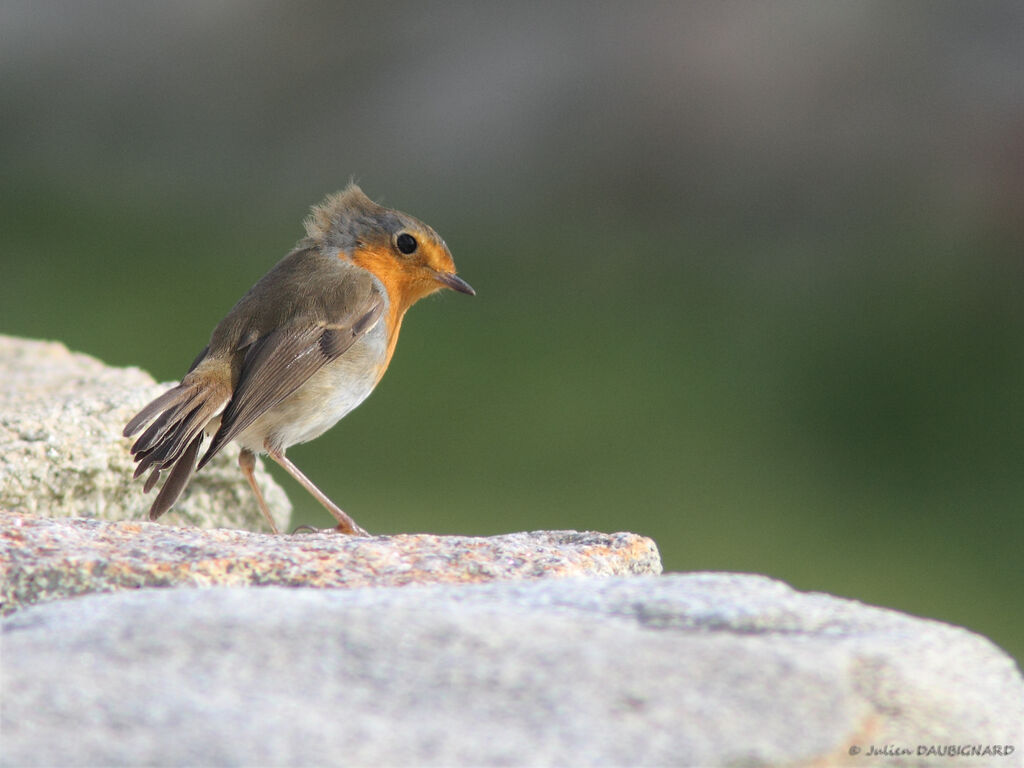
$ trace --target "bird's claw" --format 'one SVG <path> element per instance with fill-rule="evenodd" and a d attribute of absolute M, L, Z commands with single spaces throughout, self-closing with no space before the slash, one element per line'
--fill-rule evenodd
<path fill-rule="evenodd" d="M 367 537 L 371 536 L 368 532 L 360 526 L 356 525 L 351 529 L 339 523 L 339 524 L 331 527 L 319 528 L 309 525 L 301 525 L 297 527 L 292 531 L 292 536 L 301 532 L 318 533 L 336 533 L 344 535 Z"/>

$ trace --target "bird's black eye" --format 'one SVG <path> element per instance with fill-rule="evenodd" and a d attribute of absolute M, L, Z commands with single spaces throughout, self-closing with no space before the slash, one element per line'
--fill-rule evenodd
<path fill-rule="evenodd" d="M 417 248 L 418 244 L 415 238 L 411 235 L 407 233 L 400 233 L 396 239 L 396 246 L 401 253 L 408 255 L 413 253 Z"/>

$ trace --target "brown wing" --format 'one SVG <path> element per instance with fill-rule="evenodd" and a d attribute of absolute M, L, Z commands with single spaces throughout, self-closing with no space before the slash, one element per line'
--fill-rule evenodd
<path fill-rule="evenodd" d="M 341 356 L 380 319 L 384 309 L 383 297 L 375 290 L 367 294 L 361 306 L 349 315 L 355 321 L 348 323 L 334 324 L 323 322 L 279 328 L 256 340 L 247 350 L 233 396 L 222 414 L 220 427 L 196 469 L 201 468 L 226 444 L 246 429 L 263 414 L 286 399 L 322 367 Z"/>

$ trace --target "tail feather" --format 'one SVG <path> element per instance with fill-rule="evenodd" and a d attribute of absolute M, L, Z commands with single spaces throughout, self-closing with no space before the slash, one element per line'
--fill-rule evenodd
<path fill-rule="evenodd" d="M 159 413 L 168 409 L 179 402 L 187 396 L 186 388 L 180 384 L 158 397 L 146 406 L 128 422 L 123 431 L 124 437 L 131 437 L 139 431 Z"/>
<path fill-rule="evenodd" d="M 138 464 L 133 477 L 151 472 L 144 485 L 144 493 L 152 490 L 164 470 L 171 470 L 150 511 L 150 519 L 155 519 L 171 507 L 183 491 L 195 469 L 196 459 L 203 440 L 205 427 L 230 400 L 230 385 L 190 381 L 191 376 L 181 383 L 158 397 L 129 421 L 124 430 L 125 436 L 133 436 L 149 425 L 132 446 L 131 453 Z"/>
<path fill-rule="evenodd" d="M 186 486 L 194 470 L 197 456 L 204 436 L 201 430 L 190 443 L 171 470 L 168 477 L 153 503 L 149 513 L 150 520 L 155 520 L 172 507 Z"/>
<path fill-rule="evenodd" d="M 201 403 L 172 422 L 171 428 L 165 428 L 163 435 L 149 448 L 144 451 L 139 451 L 139 455 L 146 453 L 139 460 L 141 466 L 155 465 L 164 468 L 174 463 L 182 454 L 195 435 L 201 432 L 217 409 L 208 403 Z"/>
<path fill-rule="evenodd" d="M 161 469 L 154 469 L 144 484 L 143 489 L 143 493 L 148 494 L 156 484 L 159 479 L 161 473 Z M 139 473 L 137 471 L 136 476 L 137 477 Z"/>
<path fill-rule="evenodd" d="M 135 441 L 131 449 L 133 453 L 140 454 L 151 452 L 165 434 L 167 430 L 172 423 L 172 417 L 177 410 L 176 406 L 172 406 L 158 416 L 142 434 Z"/>
<path fill-rule="evenodd" d="M 202 398 L 205 393 L 203 388 L 199 386 L 186 387 L 179 384 L 180 393 L 150 425 L 136 441 L 131 450 L 136 453 L 153 449 L 161 444 L 170 432 L 178 430 L 185 416 L 195 411 L 202 403 Z"/>
<path fill-rule="evenodd" d="M 149 469 L 152 463 L 146 460 L 151 453 L 151 451 L 146 451 L 135 454 L 134 459 L 138 464 L 133 474 L 133 479 L 137 479 Z"/>
<path fill-rule="evenodd" d="M 131 447 L 138 465 L 133 476 L 137 477 L 153 466 L 161 469 L 173 464 L 199 429 L 205 426 L 209 418 L 204 419 L 201 424 L 195 425 L 196 417 L 204 410 L 201 405 L 196 406 L 183 417 L 180 415 L 181 407 L 173 408 L 161 415 L 139 440 Z"/>

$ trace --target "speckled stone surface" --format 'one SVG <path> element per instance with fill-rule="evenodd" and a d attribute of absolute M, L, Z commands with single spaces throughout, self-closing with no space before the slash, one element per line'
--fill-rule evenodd
<path fill-rule="evenodd" d="M 588 575 L 601 576 L 661 573 L 661 565 L 655 542 L 637 534 L 563 531 L 520 533 L 481 538 L 419 534 L 357 538 L 329 532 L 278 536 L 223 529 L 207 530 L 139 522 L 114 523 L 85 519 L 53 519 L 0 511 L 0 613 L 10 613 L 26 605 L 95 592 L 106 592 L 152 586 L 276 585 L 318 587 L 399 586 L 409 584 L 460 583 Z"/>
<path fill-rule="evenodd" d="M 109 520 L 145 519 L 156 492 L 142 494 L 142 480 L 131 481 L 134 465 L 128 451 L 131 441 L 120 434 L 129 418 L 173 383 L 159 384 L 138 368 L 113 368 L 85 354 L 69 352 L 63 344 L 0 335 L 0 509 L 65 517 L 84 517 Z M 267 526 L 237 465 L 238 446 L 230 445 L 196 476 L 173 510 L 162 521 L 206 527 L 232 527 L 263 531 Z M 258 462 L 257 478 L 279 527 L 286 527 L 292 508 L 283 490 Z"/>
<path fill-rule="evenodd" d="M 821 594 L 801 593 L 763 576 L 698 572 L 657 577 L 554 579 L 481 584 L 345 590 L 241 589 L 137 590 L 37 605 L 3 618 L 0 766 L 773 766 L 791 768 L 922 766 L 1020 768 L 1024 754 L 1024 680 L 1012 659 L 984 638 L 960 628 Z M 926 751 L 952 746 L 971 750 L 952 758 Z M 870 757 L 871 748 L 908 751 L 893 757 Z"/>

